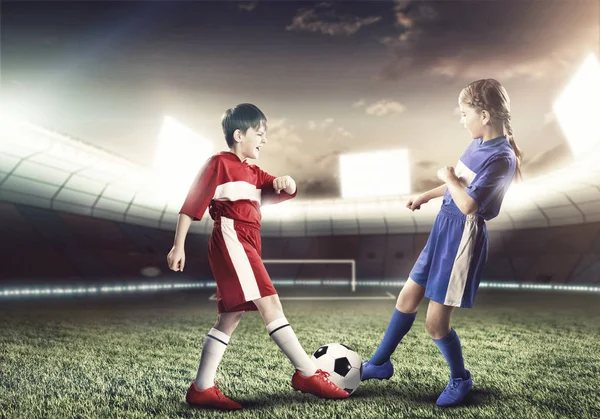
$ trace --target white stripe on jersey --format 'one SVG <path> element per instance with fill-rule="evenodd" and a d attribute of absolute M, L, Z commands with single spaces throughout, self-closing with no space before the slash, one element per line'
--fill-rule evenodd
<path fill-rule="evenodd" d="M 228 182 L 218 186 L 213 197 L 214 200 L 226 200 L 230 201 L 245 200 L 243 199 L 261 202 L 261 190 L 256 188 L 256 186 L 244 181 L 236 181 L 232 182 Z"/>
<path fill-rule="evenodd" d="M 467 187 L 471 185 L 476 175 L 476 173 L 469 169 L 463 162 L 459 160 L 456 166 L 455 173 L 459 180 L 459 181 L 463 187 Z"/>
<path fill-rule="evenodd" d="M 237 235 L 234 224 L 234 220 L 226 217 L 221 217 L 221 230 L 228 253 L 235 270 L 246 301 L 256 300 L 261 297 L 257 282 L 249 259 L 244 248 Z"/>

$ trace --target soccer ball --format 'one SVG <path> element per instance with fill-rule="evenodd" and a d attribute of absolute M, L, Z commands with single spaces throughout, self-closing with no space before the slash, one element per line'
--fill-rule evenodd
<path fill-rule="evenodd" d="M 321 346 L 312 356 L 312 360 L 316 363 L 317 368 L 330 373 L 329 379 L 338 386 L 351 394 L 358 388 L 361 382 L 362 370 L 362 361 L 359 355 L 350 348 L 342 344 L 333 343 Z"/>

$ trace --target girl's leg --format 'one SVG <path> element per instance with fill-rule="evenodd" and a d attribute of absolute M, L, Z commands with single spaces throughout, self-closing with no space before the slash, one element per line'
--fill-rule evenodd
<path fill-rule="evenodd" d="M 376 351 L 369 361 L 373 365 L 381 365 L 389 361 L 390 357 L 402 339 L 411 328 L 417 313 L 418 306 L 424 298 L 425 289 L 409 278 L 407 282 L 402 289 L 398 297 L 394 312 L 389 323 L 384 336 Z"/>
<path fill-rule="evenodd" d="M 472 388 L 472 379 L 469 371 L 464 368 L 464 362 L 460 340 L 457 334 L 450 326 L 450 319 L 455 307 L 446 306 L 430 300 L 426 321 L 426 329 L 444 356 L 450 368 L 450 380 L 444 391 L 439 397 L 436 402 L 438 406 L 453 406 L 461 403 Z"/>
<path fill-rule="evenodd" d="M 461 346 L 459 338 L 455 331 L 450 327 L 450 318 L 456 307 L 446 306 L 430 300 L 426 320 L 426 329 L 446 359 L 451 371 L 451 378 L 466 378 Z"/>

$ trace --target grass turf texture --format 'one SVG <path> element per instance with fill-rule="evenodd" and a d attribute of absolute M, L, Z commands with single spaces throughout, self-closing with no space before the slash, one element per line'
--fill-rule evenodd
<path fill-rule="evenodd" d="M 390 381 L 368 381 L 345 401 L 327 401 L 293 391 L 290 385 L 293 367 L 269 337 L 258 313 L 247 313 L 234 334 L 217 374 L 223 392 L 243 404 L 243 411 L 230 413 L 188 408 L 183 399 L 189 383 L 195 378 L 202 343 L 215 318 L 216 303 L 200 292 L 83 298 L 3 300 L 0 309 L 0 418 L 71 417 L 88 418 L 109 417 L 235 417 L 246 418 L 283 417 L 459 417 L 463 418 L 532 417 L 600 417 L 599 379 L 600 375 L 600 295 L 503 291 L 480 292 L 475 310 L 456 310 L 452 323 L 461 338 L 466 365 L 474 376 L 474 387 L 464 406 L 445 410 L 435 406 L 435 400 L 448 381 L 448 369 L 441 354 L 424 329 L 426 302 L 420 308 L 415 324 L 392 358 L 396 371 Z M 394 299 L 370 301 L 283 301 L 284 310 L 305 349 L 310 353 L 324 343 L 337 342 L 350 346 L 365 359 L 372 354 L 382 336 L 394 306 Z M 280 295 L 292 294 L 292 290 L 281 289 Z"/>

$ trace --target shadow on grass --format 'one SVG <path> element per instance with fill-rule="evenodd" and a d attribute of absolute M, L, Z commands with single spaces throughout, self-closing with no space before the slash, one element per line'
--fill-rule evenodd
<path fill-rule="evenodd" d="M 392 399 L 410 404 L 411 403 L 434 406 L 439 394 L 438 392 L 432 393 L 430 386 L 420 386 L 404 389 L 390 385 L 383 387 L 370 387 L 364 388 L 352 395 L 350 399 L 361 400 L 378 400 L 383 402 L 387 399 Z M 301 405 L 307 403 L 343 403 L 347 400 L 323 400 L 311 395 L 290 390 L 273 393 L 264 393 L 250 398 L 236 399 L 243 407 L 244 411 L 257 409 L 272 408 L 297 404 Z M 464 401 L 459 407 L 481 406 L 496 403 L 503 397 L 498 390 L 490 388 L 478 388 L 471 391 Z M 198 410 L 215 411 L 215 409 L 199 408 L 193 407 Z M 186 403 L 182 403 L 182 407 L 189 408 Z"/>
<path fill-rule="evenodd" d="M 370 386 L 359 389 L 356 394 L 350 396 L 355 399 L 386 399 L 391 398 L 408 402 L 423 404 L 435 404 L 436 401 L 443 389 L 433 392 L 430 386 L 417 385 L 409 388 L 404 388 L 390 384 L 382 386 Z M 502 399 L 502 395 L 497 389 L 491 388 L 474 388 L 467 396 L 461 406 L 479 406 L 491 404 L 495 401 Z"/>
<path fill-rule="evenodd" d="M 288 391 L 282 391 L 274 393 L 265 393 L 259 394 L 250 398 L 234 398 L 235 401 L 239 402 L 242 406 L 242 410 L 263 409 L 267 407 L 272 408 L 280 406 L 288 406 L 292 404 L 314 403 L 322 400 L 312 395 L 299 393 L 293 390 Z M 215 409 L 203 407 L 192 407 L 192 409 L 211 411 L 219 411 Z M 180 406 L 183 408 L 190 408 L 185 402 L 181 402 Z M 335 402 L 337 401 L 328 400 L 325 402 Z"/>
<path fill-rule="evenodd" d="M 275 407 L 284 405 L 288 406 L 291 404 L 299 404 L 320 402 L 324 402 L 328 403 L 333 402 L 344 402 L 342 401 L 320 399 L 314 395 L 306 394 L 291 389 L 288 391 L 280 391 L 276 393 L 269 393 L 261 394 L 251 398 L 247 398 L 239 401 L 243 406 L 244 408 L 251 409 L 258 409 L 266 407 Z"/>

